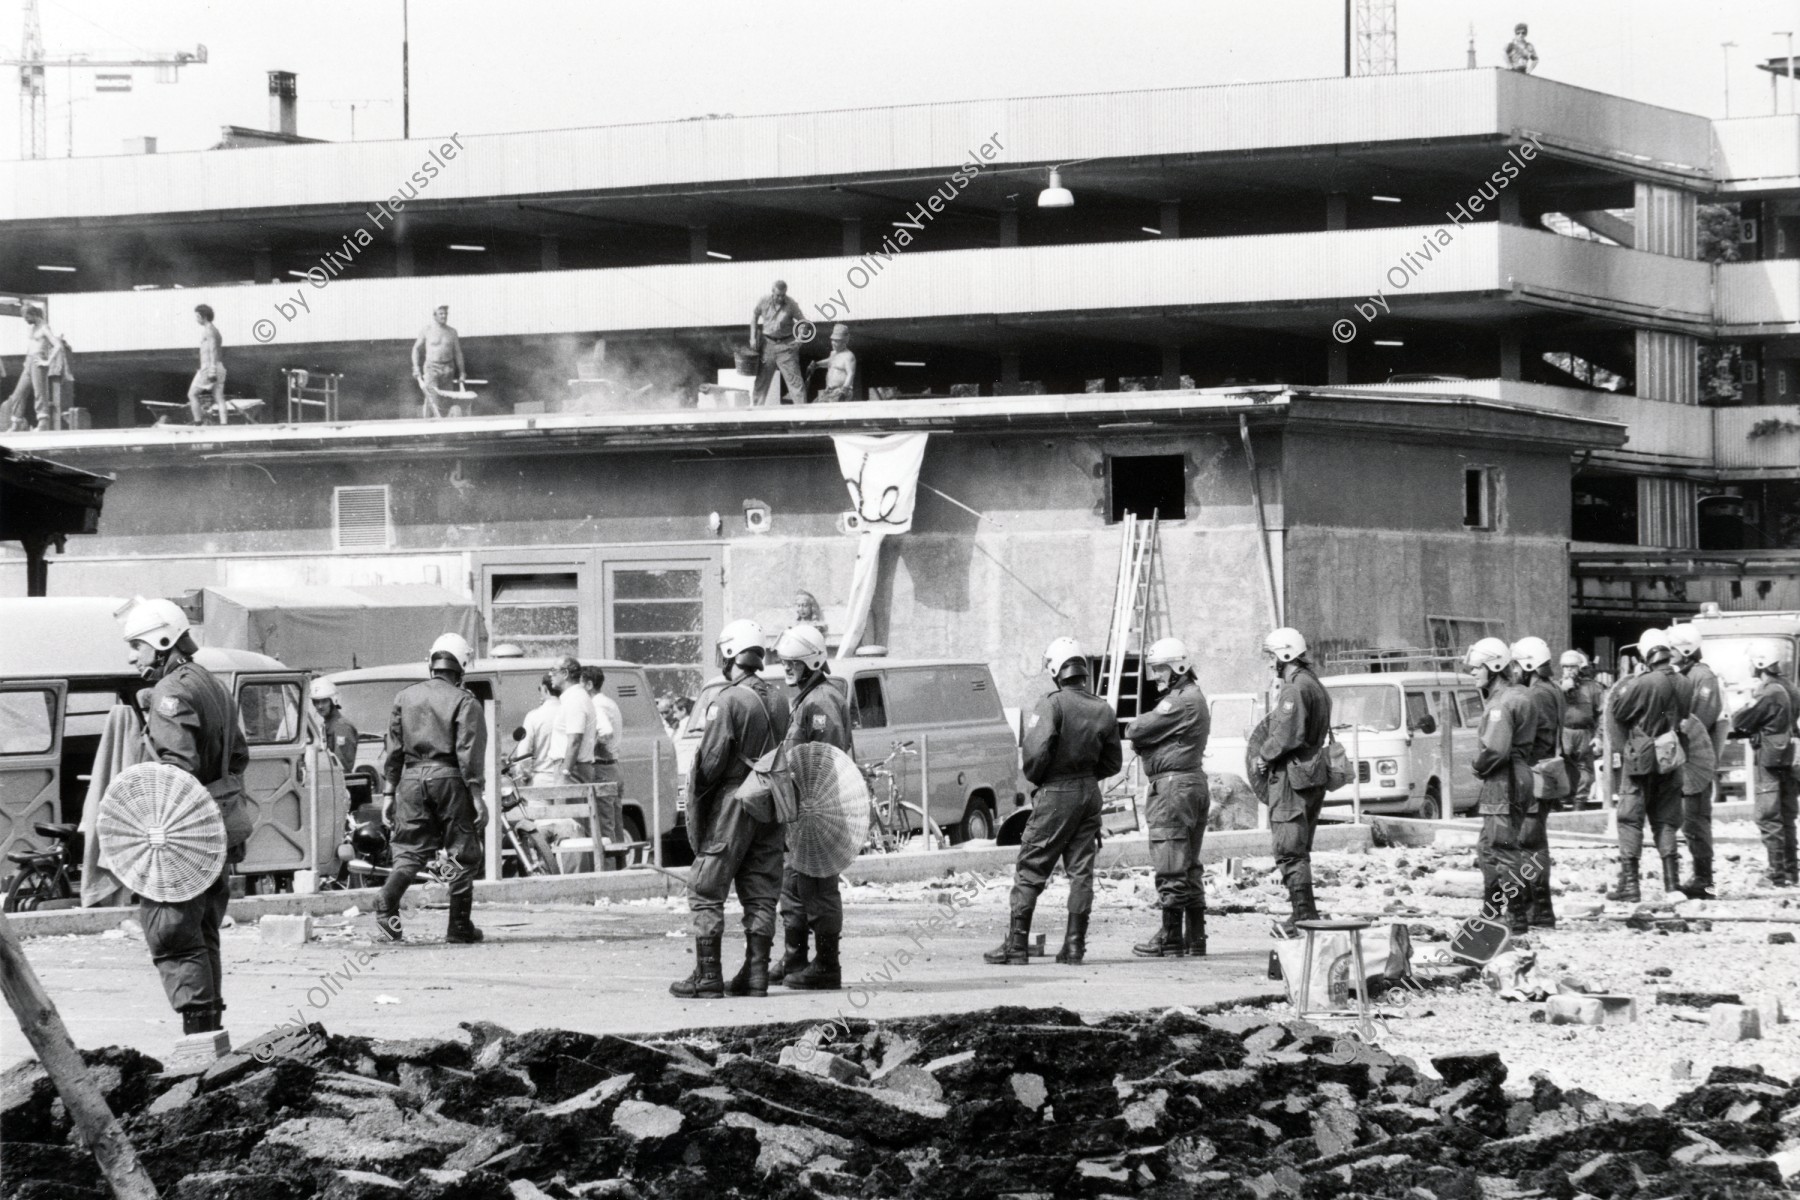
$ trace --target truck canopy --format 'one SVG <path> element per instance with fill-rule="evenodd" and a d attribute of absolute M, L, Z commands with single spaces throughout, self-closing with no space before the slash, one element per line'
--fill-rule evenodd
<path fill-rule="evenodd" d="M 365 665 L 421 660 L 436 637 L 448 632 L 462 635 L 472 646 L 477 645 L 482 621 L 475 603 L 436 585 L 395 584 L 351 587 L 311 586 L 276 588 L 206 588 L 203 595 L 204 626 L 196 635 L 203 645 L 248 650 L 272 656 L 296 669 L 327 673 Z"/>

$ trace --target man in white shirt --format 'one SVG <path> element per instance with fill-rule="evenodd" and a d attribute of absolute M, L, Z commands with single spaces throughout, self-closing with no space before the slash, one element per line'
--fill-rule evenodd
<path fill-rule="evenodd" d="M 582 666 L 582 681 L 594 705 L 596 722 L 593 781 L 603 783 L 622 783 L 617 760 L 618 740 L 623 731 L 623 718 L 619 704 L 603 692 L 605 676 L 603 668 L 595 666 Z M 607 826 L 604 835 L 608 840 L 623 840 L 622 807 L 618 800 L 603 806 Z"/>
<path fill-rule="evenodd" d="M 560 781 L 558 761 L 552 756 L 552 746 L 560 705 L 551 674 L 547 672 L 542 676 L 539 686 L 540 704 L 526 715 L 522 723 L 525 736 L 516 746 L 511 757 L 513 762 L 528 763 L 530 787 L 552 785 Z"/>
<path fill-rule="evenodd" d="M 578 660 L 570 656 L 562 658 L 551 672 L 558 699 L 558 713 L 551 744 L 551 760 L 558 774 L 557 783 L 584 783 L 593 781 L 596 716 L 592 701 L 581 680 L 582 668 Z"/>

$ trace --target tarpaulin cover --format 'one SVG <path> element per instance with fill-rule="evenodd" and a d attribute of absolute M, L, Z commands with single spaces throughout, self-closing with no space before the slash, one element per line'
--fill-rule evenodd
<path fill-rule="evenodd" d="M 291 668 L 323 672 L 422 660 L 437 637 L 448 632 L 458 633 L 472 645 L 478 645 L 481 619 L 474 603 L 438 586 L 423 583 L 361 586 L 308 586 L 264 589 L 236 587 L 204 590 L 204 645 L 247 649 L 275 657 Z"/>

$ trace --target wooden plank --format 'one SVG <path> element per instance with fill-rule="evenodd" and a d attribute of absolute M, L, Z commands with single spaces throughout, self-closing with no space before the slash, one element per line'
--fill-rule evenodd
<path fill-rule="evenodd" d="M 4 914 L 0 912 L 0 989 L 55 1087 L 74 1124 L 79 1140 L 93 1153 L 117 1200 L 155 1200 L 159 1194 L 94 1082 L 50 998 L 46 994 L 21 949 Z"/>

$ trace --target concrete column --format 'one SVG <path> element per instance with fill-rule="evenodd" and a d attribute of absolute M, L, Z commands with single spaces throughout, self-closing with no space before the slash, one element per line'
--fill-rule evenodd
<path fill-rule="evenodd" d="M 540 235 L 540 271 L 555 271 L 560 269 L 559 240 L 555 235 Z"/>
<path fill-rule="evenodd" d="M 252 275 L 257 283 L 268 283 L 274 279 L 272 248 L 268 247 L 260 247 L 254 249 L 252 253 Z"/>
<path fill-rule="evenodd" d="M 1522 334 L 1516 329 L 1507 328 L 1501 331 L 1499 345 L 1499 376 L 1502 380 L 1519 381 L 1522 377 Z"/>
<path fill-rule="evenodd" d="M 1698 403 L 1697 356 L 1697 339 L 1690 335 L 1640 330 L 1635 333 L 1635 394 L 1641 398 L 1693 405 Z"/>
<path fill-rule="evenodd" d="M 1334 192 L 1326 194 L 1326 231 L 1343 231 L 1348 229 L 1347 194 Z"/>
<path fill-rule="evenodd" d="M 689 238 L 689 250 L 690 262 L 699 263 L 708 261 L 708 230 L 706 226 L 690 226 L 688 230 Z"/>
<path fill-rule="evenodd" d="M 1497 202 L 1498 214 L 1497 218 L 1500 223 L 1515 226 L 1522 226 L 1524 222 L 1522 212 L 1521 195 L 1517 190 L 1509 189 L 1500 192 Z"/>
<path fill-rule="evenodd" d="M 1328 385 L 1347 385 L 1349 381 L 1349 347 L 1334 340 L 1329 347 L 1328 364 Z"/>
<path fill-rule="evenodd" d="M 862 255 L 862 219 L 855 217 L 841 219 L 842 239 L 841 247 L 843 255 L 853 257 Z"/>
<path fill-rule="evenodd" d="M 1639 182 L 1635 186 L 1634 249 L 1689 259 L 1698 257 L 1696 198 L 1692 192 Z"/>
<path fill-rule="evenodd" d="M 1166 390 L 1174 390 L 1181 387 L 1181 347 L 1179 343 L 1167 342 L 1161 346 L 1162 363 L 1159 378 L 1159 387 Z M 1167 232 L 1165 225 L 1165 237 Z"/>
<path fill-rule="evenodd" d="M 1019 245 L 1019 220 L 1017 211 L 1007 211 L 1000 214 L 999 231 L 999 246 L 1004 247 L 1015 247 Z"/>
<path fill-rule="evenodd" d="M 1165 239 L 1180 238 L 1180 201 L 1163 201 L 1160 205 L 1160 215 L 1159 226 Z"/>
<path fill-rule="evenodd" d="M 1016 349 L 1003 349 L 1000 354 L 1001 382 L 1008 384 L 1017 384 L 1021 382 L 1022 360 L 1022 353 Z"/>
<path fill-rule="evenodd" d="M 1676 549 L 1693 549 L 1697 547 L 1697 529 L 1696 486 L 1693 481 L 1682 479 L 1641 477 L 1637 479 L 1638 497 L 1638 543 L 1642 546 Z"/>

